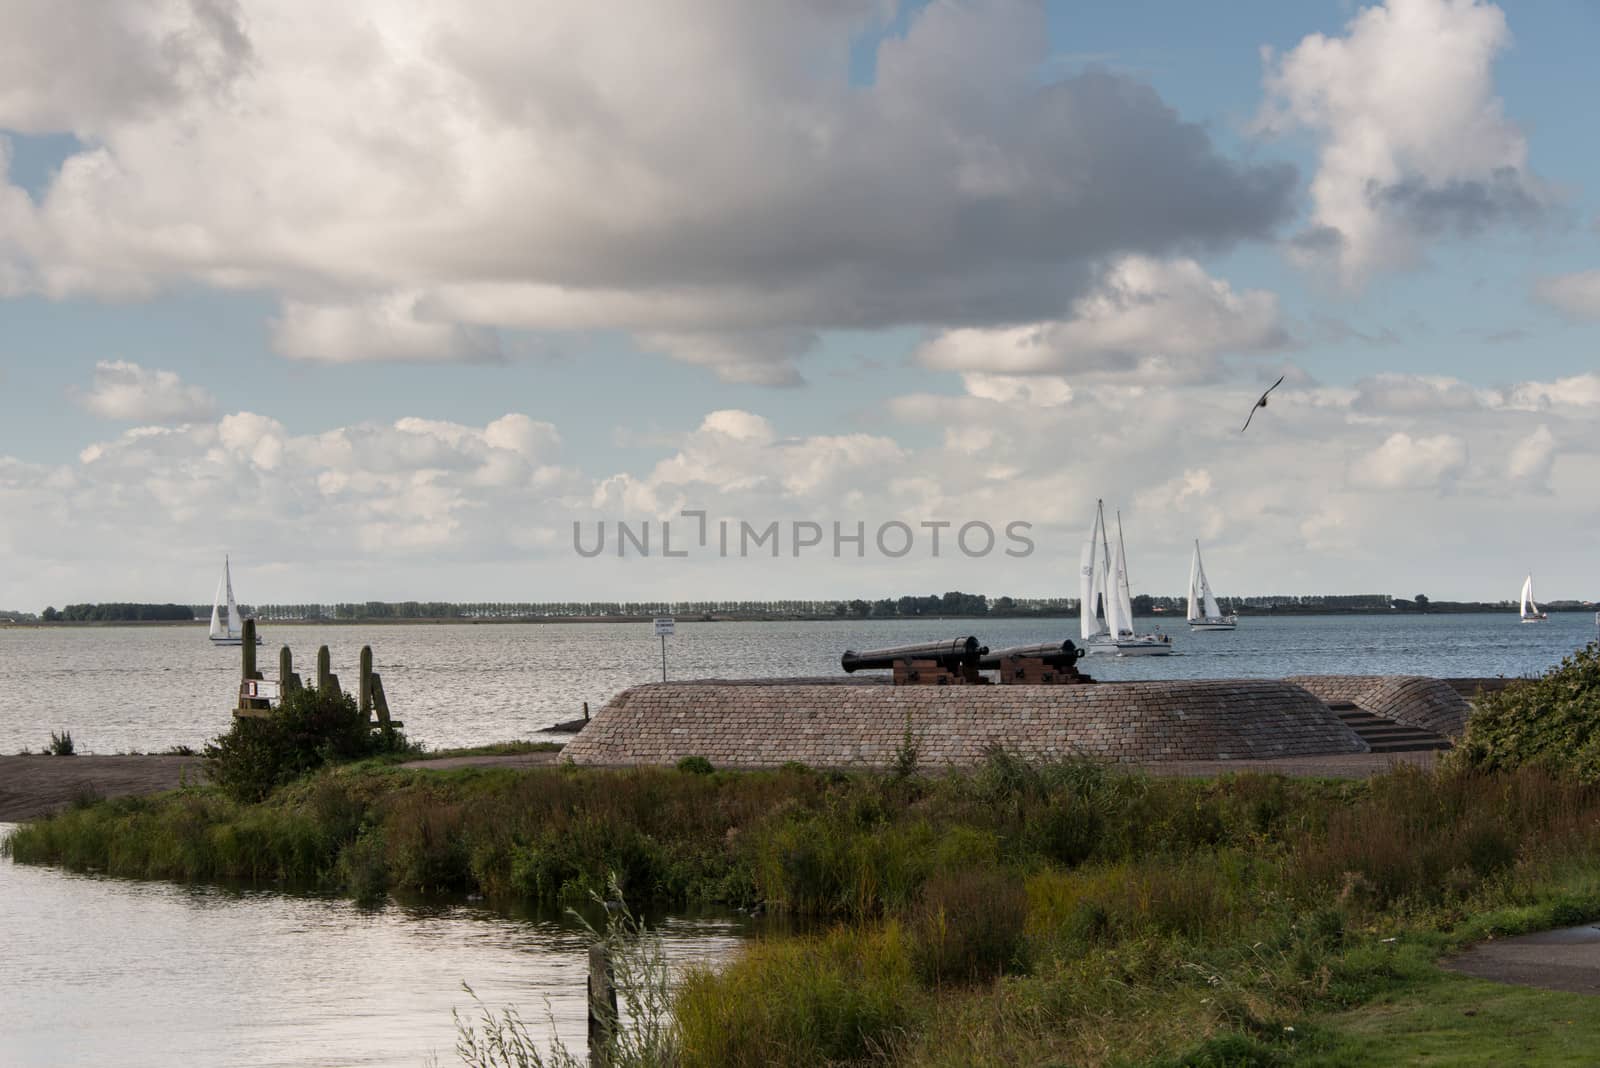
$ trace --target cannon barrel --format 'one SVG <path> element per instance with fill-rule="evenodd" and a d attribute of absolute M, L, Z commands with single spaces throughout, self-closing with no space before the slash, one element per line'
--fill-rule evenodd
<path fill-rule="evenodd" d="M 1080 657 L 1080 651 L 1070 639 L 1058 642 L 1048 642 L 990 651 L 980 656 L 979 665 L 982 669 L 991 670 L 1000 668 L 1002 658 L 1037 659 L 1057 668 L 1072 667 Z"/>
<path fill-rule="evenodd" d="M 847 651 L 841 656 L 841 666 L 847 674 L 859 670 L 892 669 L 896 662 L 913 660 L 934 661 L 942 667 L 949 669 L 974 662 L 988 651 L 974 636 L 859 652 Z"/>

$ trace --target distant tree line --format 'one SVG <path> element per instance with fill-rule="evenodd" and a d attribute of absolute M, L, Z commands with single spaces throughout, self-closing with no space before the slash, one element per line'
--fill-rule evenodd
<path fill-rule="evenodd" d="M 265 622 L 402 620 L 637 619 L 660 615 L 688 618 L 807 619 L 908 619 L 954 617 L 1060 617 L 1079 613 L 1077 598 L 1025 598 L 952 592 L 873 599 L 500 602 L 381 601 L 240 606 L 243 614 Z M 1386 593 L 1343 595 L 1263 595 L 1221 599 L 1226 610 L 1245 615 L 1395 612 L 1484 612 L 1505 610 L 1511 602 L 1432 601 L 1421 593 L 1410 599 L 1395 599 Z M 47 622 L 160 621 L 208 619 L 211 605 L 111 603 L 67 605 L 64 609 L 47 608 L 38 618 Z M 1135 616 L 1179 615 L 1186 611 L 1187 597 L 1141 594 L 1131 598 Z M 1593 608 L 1588 602 L 1554 601 L 1544 606 L 1553 610 Z M 0 621 L 12 615 L 16 622 L 32 622 L 31 614 L 0 612 Z"/>
<path fill-rule="evenodd" d="M 177 621 L 193 621 L 196 617 L 194 607 L 185 605 L 112 602 L 96 604 L 70 604 L 59 610 L 48 606 L 39 618 L 46 622 L 64 621 L 71 622 Z"/>

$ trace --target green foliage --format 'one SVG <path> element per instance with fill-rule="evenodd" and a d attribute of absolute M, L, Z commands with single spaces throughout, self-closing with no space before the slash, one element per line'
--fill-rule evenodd
<path fill-rule="evenodd" d="M 1003 870 L 976 868 L 938 874 L 929 879 L 912 914 L 913 960 L 919 977 L 930 984 L 988 981 L 1008 971 L 1024 970 L 1025 947 L 1024 938 L 1028 903 L 1021 879 Z"/>
<path fill-rule="evenodd" d="M 1468 721 L 1465 736 L 1450 760 L 1456 765 L 1484 770 L 1509 770 L 1536 764 L 1590 783 L 1600 782 L 1600 644 L 1593 643 L 1569 656 L 1539 679 L 1519 681 L 1496 693 L 1480 695 Z"/>
<path fill-rule="evenodd" d="M 676 769 L 681 772 L 700 775 L 708 775 L 713 773 L 715 769 L 711 762 L 705 757 L 696 755 L 684 756 L 677 762 Z"/>
<path fill-rule="evenodd" d="M 404 752 L 410 748 L 403 734 L 369 724 L 350 695 L 334 690 L 301 689 L 289 691 L 269 716 L 235 718 L 231 729 L 205 746 L 206 769 L 210 780 L 239 802 L 262 801 L 271 791 L 324 765 L 346 762 L 389 753 Z"/>
<path fill-rule="evenodd" d="M 856 1060 L 882 1053 L 913 1020 L 920 1002 L 906 940 L 897 924 L 868 929 L 837 928 L 819 936 L 753 942 L 729 965 L 718 971 L 694 967 L 686 974 L 675 1004 L 682 1042 L 682 1065 L 691 1066 L 794 1066 L 800 1068 Z"/>
<path fill-rule="evenodd" d="M 48 755 L 55 756 L 70 756 L 75 755 L 75 746 L 70 730 L 64 730 L 59 733 L 52 731 L 49 743 L 45 750 Z"/>

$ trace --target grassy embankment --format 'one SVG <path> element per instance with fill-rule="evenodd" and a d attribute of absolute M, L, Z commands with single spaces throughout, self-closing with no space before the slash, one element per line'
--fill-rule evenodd
<path fill-rule="evenodd" d="M 1311 1020 L 1380 997 L 1437 1011 L 1438 991 L 1466 981 L 1442 978 L 1431 961 L 1463 941 L 1600 917 L 1600 790 L 1529 769 L 1495 774 L 1397 772 L 1366 783 L 1323 783 L 1250 776 L 1214 782 L 1153 779 L 1080 764 L 1031 769 L 998 753 L 978 772 L 937 777 L 843 776 L 793 769 L 769 774 L 468 769 L 434 773 L 368 764 L 324 771 L 244 806 L 208 788 L 86 805 L 20 830 L 8 846 L 17 859 L 148 878 L 282 880 L 377 899 L 385 890 L 480 891 L 491 899 L 574 900 L 602 887 L 613 870 L 631 902 L 752 904 L 813 921 L 807 934 L 761 939 L 722 971 L 691 974 L 677 1003 L 686 1062 L 709 1064 L 807 1063 L 887 1057 L 904 1064 L 1127 1063 L 1199 1049 L 1215 1064 L 1342 1057 L 1365 1040 L 1348 1026 Z"/>

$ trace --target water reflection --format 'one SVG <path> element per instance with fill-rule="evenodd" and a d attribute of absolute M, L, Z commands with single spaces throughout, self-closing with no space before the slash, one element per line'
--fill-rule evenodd
<path fill-rule="evenodd" d="M 432 1051 L 443 1065 L 454 1063 L 451 1009 L 471 1006 L 459 985 L 466 980 L 489 1007 L 515 1005 L 536 1033 L 544 1033 L 546 997 L 563 1040 L 582 1048 L 586 940 L 577 924 L 555 912 L 509 917 L 472 902 L 412 902 L 366 911 L 346 901 L 251 890 L 182 886 L 82 876 L 0 860 L 0 913 L 6 917 L 7 944 L 0 976 L 0 1020 L 4 1020 L 4 1062 L 20 1066 L 221 1064 L 245 1066 L 422 1065 Z M 707 915 L 661 920 L 669 959 L 676 963 L 723 957 L 744 935 L 736 917 Z"/>

